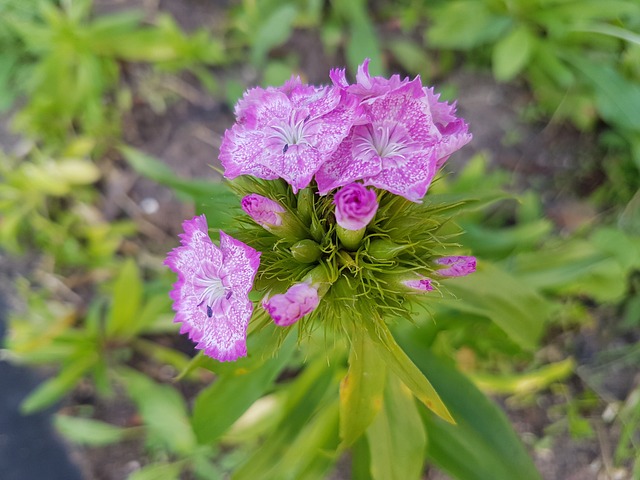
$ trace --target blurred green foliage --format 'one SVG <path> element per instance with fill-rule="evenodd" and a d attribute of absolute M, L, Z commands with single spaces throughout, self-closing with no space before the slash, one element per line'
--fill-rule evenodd
<path fill-rule="evenodd" d="M 33 278 L 18 285 L 28 308 L 12 318 L 7 346 L 11 358 L 36 365 L 55 365 L 59 371 L 24 400 L 23 410 L 30 413 L 55 403 L 81 384 L 91 380 L 100 396 L 112 396 L 115 385 L 124 390 L 140 413 L 140 425 L 120 427 L 95 420 L 88 411 L 57 417 L 58 428 L 74 442 L 95 446 L 143 438 L 149 463 L 131 476 L 134 480 L 179 478 L 184 472 L 201 479 L 232 478 L 325 478 L 346 448 L 351 450 L 353 479 L 418 478 L 426 461 L 461 479 L 539 478 L 534 466 L 503 413 L 483 392 L 523 398 L 549 388 L 567 393 L 563 382 L 576 372 L 572 357 L 550 361 L 540 352 L 549 329 L 571 331 L 594 321 L 592 304 L 618 309 L 629 331 L 640 326 L 640 241 L 640 84 L 640 7 L 635 1 L 483 0 L 376 2 L 245 0 L 229 9 L 221 32 L 203 29 L 187 35 L 169 15 L 159 14 L 150 22 L 138 11 L 94 16 L 91 0 L 6 0 L 0 3 L 0 110 L 15 112 L 14 128 L 22 137 L 21 149 L 0 154 L 0 249 L 17 254 L 37 254 L 40 260 Z M 193 358 L 159 338 L 175 334 L 168 292 L 170 280 L 140 238 L 138 225 L 123 213 L 106 219 L 100 194 L 106 170 L 115 167 L 107 153 L 117 152 L 132 170 L 172 189 L 181 200 L 194 204 L 214 228 L 227 227 L 238 200 L 227 185 L 179 177 L 160 161 L 122 144 L 120 117 L 132 107 L 132 86 L 126 79 L 127 68 L 141 62 L 160 75 L 190 71 L 209 92 L 234 101 L 246 86 L 231 75 L 213 75 L 211 67 L 251 65 L 266 84 L 280 83 L 300 66 L 303 52 L 289 47 L 302 29 L 313 33 L 326 54 L 345 58 L 352 72 L 364 57 L 371 57 L 373 75 L 392 64 L 430 79 L 450 70 L 460 52 L 473 68 L 489 68 L 499 82 L 526 80 L 543 116 L 593 130 L 601 121 L 610 126 L 601 143 L 609 151 L 602 167 L 609 178 L 600 197 L 619 202 L 604 222 L 585 226 L 569 235 L 556 233 L 535 192 L 510 193 L 510 178 L 502 171 L 491 171 L 484 156 L 475 156 L 455 178 L 445 177 L 434 183 L 427 198 L 434 202 L 472 199 L 460 207 L 459 226 L 449 226 L 462 248 L 480 257 L 478 273 L 446 285 L 450 295 L 417 306 L 414 326 L 392 326 L 387 349 L 363 338 L 352 356 L 342 340 L 312 335 L 298 349 L 292 336 L 282 342 L 274 327 L 252 330 L 248 344 L 252 356 L 224 365 L 200 355 Z M 614 405 L 622 430 L 614 461 L 638 463 L 638 388 L 620 404 L 608 403 L 592 374 L 586 399 L 567 396 L 558 425 L 577 437 L 590 437 L 593 428 L 583 412 L 602 404 Z M 180 379 L 208 383 L 189 406 L 174 384 L 160 382 L 134 369 L 141 359 L 182 373 Z M 414 399 L 431 398 L 433 388 L 458 424 L 453 427 Z M 638 354 L 631 349 L 612 361 L 626 364 Z"/>
<path fill-rule="evenodd" d="M 10 0 L 4 7 L 0 20 L 0 64 L 6 74 L 0 76 L 11 93 L 2 99 L 2 104 L 6 109 L 18 95 L 23 95 L 26 100 L 15 119 L 17 129 L 51 145 L 63 144 L 68 135 L 79 134 L 88 135 L 98 140 L 117 137 L 119 133 L 119 119 L 122 113 L 130 108 L 130 91 L 121 81 L 121 61 L 151 62 L 158 69 L 174 72 L 190 68 L 198 75 L 205 77 L 204 65 L 220 64 L 224 58 L 221 43 L 203 30 L 189 36 L 183 33 L 170 16 L 163 15 L 158 17 L 154 25 L 144 25 L 142 13 L 128 11 L 93 18 L 91 14 L 92 0 L 70 0 L 61 2 L 59 6 L 53 1 L 35 1 L 28 5 L 16 0 Z"/>

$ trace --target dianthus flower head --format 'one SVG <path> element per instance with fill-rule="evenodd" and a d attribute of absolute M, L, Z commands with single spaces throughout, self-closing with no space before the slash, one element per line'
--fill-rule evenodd
<path fill-rule="evenodd" d="M 196 348 L 204 350 L 204 354 L 221 361 L 231 361 L 246 355 L 246 330 L 253 311 L 253 304 L 248 298 L 260 261 L 260 253 L 252 248 L 220 231 L 220 246 L 213 245 L 209 236 L 206 217 L 202 215 L 183 222 L 184 233 L 180 235 L 181 245 L 170 252 L 164 262 L 179 276 L 170 294 L 176 314 L 175 321 L 181 323 L 181 333 L 187 332 L 189 337 L 197 343 Z"/>
<path fill-rule="evenodd" d="M 419 76 L 410 81 L 393 77 L 388 80 L 378 77 L 370 78 L 365 62 L 359 71 L 358 82 L 354 85 L 348 85 L 335 73 L 334 80 L 347 94 L 358 98 L 365 119 L 353 125 L 348 135 L 316 174 L 319 192 L 324 195 L 333 189 L 358 180 L 404 197 L 413 202 L 421 202 L 438 169 L 451 154 L 470 141 L 471 137 L 464 121 L 455 117 L 455 107 L 439 101 L 431 89 L 423 88 Z"/>
<path fill-rule="evenodd" d="M 318 169 L 334 151 L 349 131 L 358 113 L 358 102 L 337 87 L 316 87 L 302 84 L 299 78 L 293 78 L 282 87 L 256 88 L 249 90 L 235 108 L 237 123 L 225 134 L 220 150 L 220 160 L 225 170 L 225 177 L 231 179 L 241 175 L 250 175 L 264 179 L 283 178 L 295 192 L 307 186 Z"/>

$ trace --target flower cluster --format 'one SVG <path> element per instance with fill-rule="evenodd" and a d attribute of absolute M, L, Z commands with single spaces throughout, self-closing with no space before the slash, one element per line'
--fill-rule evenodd
<path fill-rule="evenodd" d="M 238 218 L 237 240 L 220 231 L 220 248 L 210 241 L 204 216 L 185 222 L 182 245 L 169 254 L 166 264 L 179 275 L 172 294 L 177 321 L 205 353 L 223 362 L 246 355 L 246 330 L 255 309 L 247 294 L 253 289 L 263 294 L 256 315 L 269 315 L 277 326 L 313 326 L 315 318 L 322 318 L 326 327 L 337 326 L 347 330 L 357 323 L 384 321 L 386 317 L 410 316 L 410 295 L 439 289 L 441 279 L 466 275 L 475 271 L 475 257 L 444 255 L 452 246 L 440 231 L 447 218 L 447 206 L 426 201 L 425 194 L 447 157 L 471 140 L 465 121 L 455 116 L 455 106 L 439 100 L 433 89 L 422 86 L 420 79 L 370 77 L 367 60 L 359 67 L 355 84 L 348 84 L 344 70 L 331 70 L 332 85 L 319 87 L 305 84 L 296 76 L 282 86 L 250 89 L 235 107 L 236 123 L 225 133 L 219 157 L 232 188 L 239 194 L 244 215 Z"/>

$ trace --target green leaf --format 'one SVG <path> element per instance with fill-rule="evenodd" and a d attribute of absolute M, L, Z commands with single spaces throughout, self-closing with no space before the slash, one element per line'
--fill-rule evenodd
<path fill-rule="evenodd" d="M 425 409 L 420 409 L 429 437 L 427 455 L 431 461 L 454 477 L 461 480 L 539 480 L 540 477 L 527 453 L 503 412 L 485 396 L 463 375 L 453 367 L 439 359 L 423 346 L 418 340 L 407 334 L 398 338 L 401 344 L 423 372 L 428 372 L 433 383 L 450 409 L 457 422 L 455 426 L 444 422 Z"/>
<path fill-rule="evenodd" d="M 297 15 L 297 10 L 296 6 L 290 3 L 285 3 L 265 19 L 258 29 L 251 37 L 253 41 L 251 56 L 251 60 L 253 64 L 258 65 L 262 64 L 268 53 L 271 49 L 285 42 L 291 36 L 294 21 Z"/>
<path fill-rule="evenodd" d="M 399 62 L 403 69 L 408 72 L 421 75 L 424 82 L 429 78 L 430 70 L 430 66 L 434 62 L 429 57 L 424 47 L 411 40 L 405 39 L 391 41 L 388 46 L 396 60 Z"/>
<path fill-rule="evenodd" d="M 371 473 L 370 462 L 371 464 L 371 456 L 369 446 L 365 435 L 360 437 L 352 447 L 351 450 L 351 457 L 352 461 L 351 466 L 351 480 L 373 480 Z"/>
<path fill-rule="evenodd" d="M 620 17 L 640 14 L 640 9 L 636 1 L 622 0 L 609 0 L 605 3 L 600 0 L 586 0 L 560 1 L 554 0 L 551 5 L 546 6 L 537 10 L 531 18 L 540 23 L 545 24 L 555 21 L 563 24 L 563 30 L 567 30 L 568 24 L 580 25 L 584 25 L 596 20 L 602 21 L 611 20 L 620 20 Z"/>
<path fill-rule="evenodd" d="M 627 29 L 604 23 L 599 24 L 594 24 L 587 27 L 574 27 L 569 30 L 571 31 L 593 33 L 598 33 L 616 38 L 640 45 L 640 35 Z"/>
<path fill-rule="evenodd" d="M 77 444 L 92 446 L 103 446 L 119 442 L 125 439 L 130 430 L 112 425 L 104 422 L 92 419 L 76 417 L 58 414 L 54 418 L 54 424 L 58 431 L 68 440 Z"/>
<path fill-rule="evenodd" d="M 414 399 L 409 389 L 394 376 L 390 375 L 387 381 L 387 387 L 384 393 L 384 407 L 367 431 L 367 439 L 369 444 L 371 461 L 371 472 L 373 480 L 409 480 L 422 478 L 424 459 L 424 453 L 427 441 L 425 431 Z"/>
<path fill-rule="evenodd" d="M 286 396 L 285 404 L 281 412 L 281 417 L 270 435 L 265 438 L 261 446 L 232 476 L 233 480 L 252 480 L 258 478 L 271 478 L 278 479 L 288 477 L 283 471 L 281 461 L 284 455 L 295 445 L 301 433 L 322 408 L 335 402 L 337 394 L 337 374 L 339 359 L 327 366 L 326 357 L 322 356 L 308 363 L 299 375 L 279 393 Z M 333 424 L 334 434 L 322 435 L 326 441 L 325 445 L 331 445 L 333 450 L 338 443 L 337 418 Z M 316 451 L 312 457 L 325 456 Z"/>
<path fill-rule="evenodd" d="M 559 293 L 570 293 L 590 296 L 604 302 L 619 300 L 626 291 L 626 274 L 621 265 L 630 266 L 637 261 L 638 253 L 632 241 L 623 236 L 607 236 L 603 233 L 602 238 L 608 242 L 610 247 L 617 248 L 617 253 L 623 257 L 616 261 L 612 252 L 604 251 L 593 242 L 579 239 L 571 239 L 555 245 L 548 245 L 540 251 L 517 255 L 508 260 L 508 267 L 524 285 L 537 289 Z"/>
<path fill-rule="evenodd" d="M 374 26 L 367 12 L 364 8 L 358 8 L 355 3 L 351 3 L 349 8 L 350 16 L 350 34 L 346 49 L 346 55 L 348 63 L 352 71 L 356 71 L 357 67 L 366 58 L 371 58 L 370 69 L 371 75 L 381 75 L 383 71 L 382 55 L 377 34 Z"/>
<path fill-rule="evenodd" d="M 524 349 L 532 350 L 536 348 L 545 323 L 550 312 L 551 306 L 549 302 L 519 279 L 485 261 L 480 261 L 478 270 L 472 275 L 444 282 L 446 289 L 456 296 L 455 300 L 443 300 L 442 303 L 453 309 L 475 314 L 487 317 L 497 325 L 513 340 Z"/>
<path fill-rule="evenodd" d="M 188 180 L 180 178 L 165 164 L 154 158 L 130 147 L 123 146 L 119 148 L 126 159 L 138 173 L 173 189 L 178 197 L 184 200 L 195 202 L 198 214 L 204 213 L 207 217 L 209 228 L 219 228 L 229 223 L 230 219 L 228 212 L 232 206 L 237 206 L 239 202 L 236 196 L 225 183 L 213 181 L 193 180 Z"/>
<path fill-rule="evenodd" d="M 212 198 L 219 185 L 211 181 L 193 180 L 188 180 L 177 177 L 175 173 L 166 164 L 155 158 L 131 147 L 121 146 L 120 149 L 125 158 L 134 169 L 140 174 L 163 185 L 173 188 L 180 197 L 189 199 L 200 198 Z"/>
<path fill-rule="evenodd" d="M 94 365 L 98 359 L 97 352 L 87 352 L 75 361 L 63 367 L 57 376 L 48 380 L 43 383 L 24 400 L 20 406 L 20 409 L 23 414 L 30 414 L 52 405 L 68 392 L 75 387 L 79 381 Z"/>
<path fill-rule="evenodd" d="M 187 455 L 192 452 L 197 443 L 195 435 L 190 424 L 186 406 L 183 398 L 176 389 L 170 386 L 156 383 L 145 375 L 130 369 L 120 368 L 117 372 L 119 378 L 123 383 L 128 393 L 138 408 L 146 426 L 150 439 L 160 443 L 171 452 L 180 455 Z"/>
<path fill-rule="evenodd" d="M 384 322 L 380 322 L 375 332 L 368 332 L 372 341 L 371 345 L 376 347 L 377 353 L 385 362 L 387 366 L 413 393 L 417 398 L 436 414 L 445 420 L 451 423 L 456 422 L 423 372 L 421 372 L 401 348 L 397 344 L 388 328 Z"/>
<path fill-rule="evenodd" d="M 147 296 L 135 320 L 135 325 L 131 327 L 137 332 L 144 332 L 153 331 L 157 324 L 162 322 L 165 316 L 169 316 L 173 319 L 173 312 L 171 308 L 172 301 L 165 291 L 151 296 Z"/>
<path fill-rule="evenodd" d="M 294 351 L 295 339 L 291 334 L 285 341 L 276 356 L 255 364 L 249 369 L 239 366 L 234 369 L 228 369 L 211 385 L 202 391 L 195 400 L 192 419 L 192 424 L 200 444 L 211 443 L 227 430 L 273 383 L 290 358 Z M 264 327 L 268 332 L 272 332 L 273 327 Z M 268 354 L 264 351 L 256 354 Z"/>
<path fill-rule="evenodd" d="M 567 66 L 565 62 L 558 57 L 558 50 L 563 48 L 553 42 L 535 42 L 533 53 L 534 57 L 530 64 L 536 67 L 547 76 L 556 84 L 563 89 L 568 89 L 575 83 L 575 75 L 573 70 Z"/>
<path fill-rule="evenodd" d="M 444 3 L 434 9 L 431 16 L 433 23 L 426 32 L 428 43 L 431 47 L 450 48 L 468 50 L 500 38 L 513 21 L 508 17 L 495 14 L 489 10 L 488 3 L 474 0 L 458 0 Z"/>
<path fill-rule="evenodd" d="M 550 364 L 536 370 L 520 374 L 504 375 L 495 375 L 484 373 L 473 373 L 469 375 L 475 385 L 479 387 L 482 391 L 493 394 L 519 394 L 536 392 L 544 389 L 553 383 L 565 380 L 573 374 L 576 366 L 572 357 L 564 360 Z"/>
<path fill-rule="evenodd" d="M 129 336 L 134 333 L 139 321 L 137 317 L 141 306 L 143 290 L 143 286 L 140 272 L 134 260 L 129 257 L 124 263 L 116 280 L 113 292 L 112 300 L 112 304 L 106 327 L 108 336 Z"/>
<path fill-rule="evenodd" d="M 465 233 L 462 239 L 462 243 L 477 255 L 494 259 L 499 259 L 511 256 L 516 251 L 529 250 L 537 245 L 546 238 L 553 229 L 553 223 L 545 218 L 523 223 L 508 227 L 503 227 L 498 229 L 486 227 L 478 223 L 462 220 L 458 222 Z"/>
<path fill-rule="evenodd" d="M 362 332 L 356 332 L 352 344 L 349 360 L 349 371 L 341 383 L 340 390 L 340 435 L 342 442 L 341 447 L 349 447 L 364 433 L 382 407 L 386 373 L 386 366 L 382 358 L 378 355 L 376 347 L 368 336 Z"/>
<path fill-rule="evenodd" d="M 619 227 L 624 231 L 629 234 L 637 236 L 640 236 L 640 190 L 638 190 L 626 206 L 620 216 L 618 222 Z M 640 164 L 638 166 L 640 170 Z"/>
<path fill-rule="evenodd" d="M 288 478 L 299 480 L 321 480 L 326 478 L 327 471 L 337 458 L 329 453 L 334 451 L 338 443 L 338 425 L 339 411 L 338 400 L 324 406 L 314 414 L 299 432 L 296 438 L 291 444 L 296 447 L 286 449 L 281 457 L 276 469 L 271 472 L 271 478 L 277 479 Z"/>
<path fill-rule="evenodd" d="M 640 85 L 630 82 L 611 66 L 598 62 L 592 61 L 586 58 L 573 55 L 567 57 L 566 61 L 572 64 L 583 74 L 583 78 L 593 86 L 595 93 L 597 109 L 604 120 L 618 126 L 634 130 L 640 130 Z"/>
<path fill-rule="evenodd" d="M 180 480 L 180 474 L 184 466 L 185 462 L 166 463 L 156 463 L 144 466 L 143 468 L 132 473 L 127 480 Z"/>
<path fill-rule="evenodd" d="M 513 79 L 527 64 L 531 56 L 532 48 L 534 46 L 535 38 L 526 26 L 522 25 L 515 28 L 507 35 L 496 43 L 493 50 L 493 62 L 492 60 L 493 74 L 497 80 L 505 82 Z"/>

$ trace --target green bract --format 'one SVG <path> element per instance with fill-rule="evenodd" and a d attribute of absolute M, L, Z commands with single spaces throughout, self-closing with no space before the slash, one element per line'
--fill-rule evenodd
<path fill-rule="evenodd" d="M 232 189 L 240 196 L 256 193 L 277 202 L 305 228 L 286 238 L 267 230 L 245 215 L 238 219 L 241 226 L 233 235 L 262 253 L 261 264 L 256 279 L 255 288 L 264 295 L 283 293 L 292 285 L 306 280 L 322 285 L 319 292 L 322 297 L 319 307 L 299 322 L 301 332 L 308 332 L 320 325 L 343 333 L 350 337 L 354 328 L 375 331 L 384 323 L 400 317 L 411 320 L 415 304 L 411 301 L 412 291 L 401 282 L 421 276 L 438 276 L 432 261 L 457 244 L 452 242 L 456 231 L 443 228 L 450 220 L 451 210 L 460 206 L 461 202 L 451 203 L 431 202 L 428 194 L 421 205 L 385 191 L 377 190 L 379 208 L 374 218 L 369 224 L 357 249 L 346 249 L 339 240 L 334 212 L 333 195 L 319 196 L 314 185 L 296 195 L 284 180 L 263 180 L 247 176 L 231 182 Z"/>

